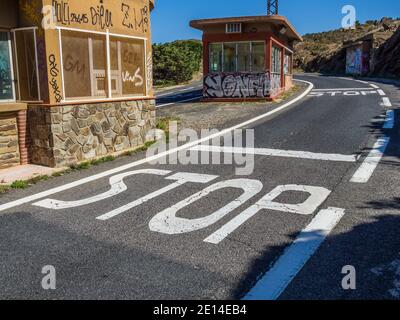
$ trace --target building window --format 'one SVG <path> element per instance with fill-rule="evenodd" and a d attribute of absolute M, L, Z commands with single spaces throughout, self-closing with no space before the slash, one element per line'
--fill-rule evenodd
<path fill-rule="evenodd" d="M 237 70 L 237 61 L 236 48 L 236 44 L 234 43 L 225 43 L 223 47 L 224 47 L 224 64 L 223 71 L 226 72 L 236 72 Z"/>
<path fill-rule="evenodd" d="M 275 46 L 273 46 L 272 49 L 272 73 L 276 73 L 281 74 L 281 69 L 282 53 L 282 49 Z"/>
<path fill-rule="evenodd" d="M 112 93 L 113 97 L 129 96 L 136 95 L 145 95 L 146 90 L 145 83 L 145 49 L 143 40 L 132 39 L 112 37 L 110 41 L 111 55 L 111 73 Z"/>
<path fill-rule="evenodd" d="M 11 101 L 15 100 L 13 77 L 12 63 L 11 54 L 11 43 L 10 36 L 8 32 L 0 32 L 0 101 Z"/>
<path fill-rule="evenodd" d="M 238 43 L 211 43 L 209 46 L 209 53 L 210 61 L 209 70 L 211 73 L 216 72 L 265 72 L 265 42 L 240 42 Z"/>
<path fill-rule="evenodd" d="M 223 49 L 223 45 L 221 44 L 210 44 L 209 49 L 210 72 L 214 73 L 217 72 L 222 72 L 222 65 Z"/>
<path fill-rule="evenodd" d="M 23 101 L 37 101 L 41 99 L 40 94 L 40 90 L 38 76 L 38 71 L 36 39 L 36 28 L 29 28 L 27 29 L 17 29 L 13 30 L 14 36 L 16 63 L 16 68 L 18 95 L 18 100 Z"/>
<path fill-rule="evenodd" d="M 94 35 L 80 32 L 62 31 L 62 50 L 65 97 L 68 99 L 106 98 L 108 95 L 107 80 L 106 76 L 107 72 L 106 37 L 101 35 Z"/>
<path fill-rule="evenodd" d="M 285 53 L 284 64 L 284 74 L 287 75 L 291 75 L 293 72 L 292 54 L 289 54 Z"/>
<path fill-rule="evenodd" d="M 237 71 L 240 72 L 249 72 L 250 70 L 251 59 L 250 54 L 251 56 L 251 45 L 248 43 L 238 43 L 237 46 Z"/>
<path fill-rule="evenodd" d="M 240 23 L 229 23 L 227 24 L 226 25 L 226 33 L 241 33 L 242 31 L 242 24 Z"/>
<path fill-rule="evenodd" d="M 100 99 L 146 96 L 147 94 L 146 82 L 145 49 L 145 40 L 114 35 L 109 37 L 105 34 L 94 34 L 86 32 L 63 30 L 61 32 L 63 71 L 63 78 L 65 91 L 64 95 L 67 100 L 77 100 Z M 107 58 L 109 51 L 110 64 L 108 67 Z"/>
<path fill-rule="evenodd" d="M 254 72 L 264 72 L 265 70 L 265 44 L 260 42 L 253 42 L 251 47 L 252 55 L 251 71 Z"/>

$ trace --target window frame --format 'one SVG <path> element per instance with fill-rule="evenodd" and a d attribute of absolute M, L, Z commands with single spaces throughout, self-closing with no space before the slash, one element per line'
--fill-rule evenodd
<path fill-rule="evenodd" d="M 146 66 L 147 56 L 147 44 L 148 40 L 147 37 L 141 37 L 110 33 L 108 29 L 104 32 L 58 26 L 56 28 L 58 32 L 60 59 L 62 98 L 61 103 L 105 102 L 112 101 L 118 101 L 148 99 L 150 91 L 147 80 L 148 80 L 148 71 Z M 106 98 L 94 98 L 84 99 L 66 98 L 65 93 L 65 85 L 62 40 L 62 31 L 80 32 L 90 34 L 101 35 L 106 37 L 106 69 L 108 93 Z M 144 73 L 144 77 L 145 95 L 127 95 L 119 97 L 112 97 L 112 81 L 111 60 L 110 37 L 119 38 L 142 40 L 144 45 L 144 60 L 145 64 Z"/>
<path fill-rule="evenodd" d="M 267 44 L 265 40 L 257 40 L 255 41 L 238 41 L 216 42 L 210 42 L 208 46 L 209 48 L 209 57 L 211 57 L 211 45 L 221 45 L 222 51 L 221 71 L 217 72 L 210 72 L 213 73 L 223 73 L 225 72 L 224 67 L 225 63 L 225 59 L 224 44 L 235 44 L 236 50 L 235 48 L 236 71 L 231 72 L 231 71 L 226 73 L 261 73 L 263 72 L 256 71 L 258 72 L 254 72 L 252 71 L 253 63 L 253 43 L 263 43 L 264 47 L 264 53 Z M 250 71 L 238 71 L 238 44 L 241 43 L 245 43 L 249 44 L 250 50 L 250 56 L 249 67 Z M 264 55 L 264 70 L 265 68 L 266 64 L 265 57 L 265 53 Z M 209 71 L 211 70 L 210 65 L 211 61 L 209 58 Z"/>
<path fill-rule="evenodd" d="M 36 33 L 38 29 L 38 27 L 26 27 L 22 28 L 17 28 L 11 29 L 11 31 L 13 35 L 14 44 L 15 58 L 15 62 L 17 75 L 18 89 L 18 93 L 19 97 L 18 101 L 25 102 L 32 102 L 37 103 L 42 101 L 41 96 L 40 82 L 39 73 L 38 61 L 37 40 L 37 35 Z M 19 72 L 18 61 L 18 54 L 16 36 L 16 32 L 21 31 L 29 31 L 32 30 L 33 32 L 34 37 L 35 59 L 35 66 L 37 78 L 38 98 L 38 100 L 28 101 L 30 100 L 21 100 L 20 78 Z"/>
<path fill-rule="evenodd" d="M 11 76 L 12 90 L 12 94 L 13 98 L 11 99 L 0 99 L 0 104 L 5 103 L 11 103 L 16 102 L 16 92 L 15 83 L 14 64 L 14 58 L 13 54 L 11 32 L 10 30 L 2 29 L 0 27 L 0 32 L 5 33 L 7 34 L 7 38 L 9 55 Z"/>
<path fill-rule="evenodd" d="M 235 34 L 242 33 L 242 23 L 238 22 L 233 22 L 231 23 L 226 23 L 226 34 Z"/>

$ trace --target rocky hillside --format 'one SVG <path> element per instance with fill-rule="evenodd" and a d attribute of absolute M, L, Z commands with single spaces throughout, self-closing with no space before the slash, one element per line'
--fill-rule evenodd
<path fill-rule="evenodd" d="M 348 30 L 340 29 L 326 32 L 304 35 L 304 42 L 296 44 L 295 68 L 309 72 L 318 72 L 334 74 L 343 74 L 345 70 L 346 58 L 346 53 L 345 46 L 354 41 L 368 37 L 373 37 L 373 66 L 371 74 L 386 77 L 400 77 L 400 19 L 383 18 L 381 21 L 368 21 L 364 24 L 357 23 L 357 28 L 354 30 Z"/>

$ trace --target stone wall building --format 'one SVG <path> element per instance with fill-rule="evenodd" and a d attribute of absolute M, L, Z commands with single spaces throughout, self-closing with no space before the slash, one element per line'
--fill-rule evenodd
<path fill-rule="evenodd" d="M 54 167 L 65 166 L 78 162 L 119 152 L 140 146 L 145 142 L 147 133 L 155 127 L 155 104 L 152 83 L 152 58 L 150 13 L 154 6 L 154 0 L 114 0 L 110 1 L 94 0 L 1 0 L 0 8 L 0 168 L 29 162 Z"/>
<path fill-rule="evenodd" d="M 285 17 L 276 15 L 270 16 L 254 16 L 196 20 L 189 22 L 192 27 L 203 31 L 204 88 L 203 93 L 204 99 L 221 100 L 232 100 L 271 99 L 277 97 L 284 91 L 292 88 L 293 72 L 293 45 L 295 41 L 302 41 L 301 37 Z"/>

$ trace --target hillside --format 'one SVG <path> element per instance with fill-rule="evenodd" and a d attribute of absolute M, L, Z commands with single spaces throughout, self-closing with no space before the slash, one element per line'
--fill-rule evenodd
<path fill-rule="evenodd" d="M 326 32 L 304 35 L 304 43 L 298 43 L 295 48 L 295 67 L 306 72 L 318 72 L 334 74 L 341 74 L 345 72 L 346 57 L 345 45 L 358 39 L 368 37 L 373 37 L 373 67 L 370 75 L 376 75 L 390 77 L 400 77 L 400 19 L 383 18 L 381 21 L 368 21 L 363 24 L 357 23 L 357 28 L 354 30 L 348 30 L 340 29 Z"/>

